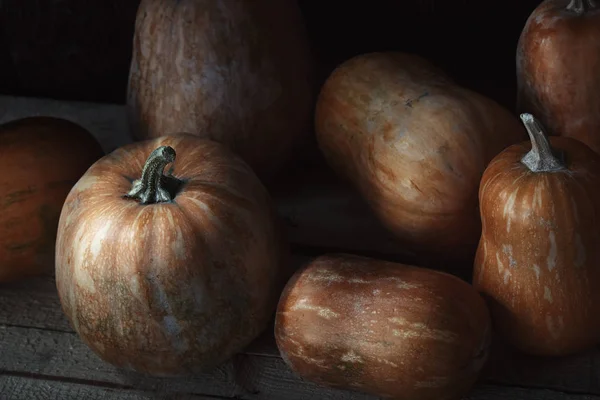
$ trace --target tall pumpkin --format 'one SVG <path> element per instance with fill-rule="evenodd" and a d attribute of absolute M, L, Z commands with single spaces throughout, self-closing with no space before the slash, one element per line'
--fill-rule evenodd
<path fill-rule="evenodd" d="M 115 365 L 154 375 L 165 376 L 187 374 L 214 367 L 245 347 L 266 328 L 274 312 L 280 292 L 287 276 L 285 272 L 286 245 L 280 231 L 278 219 L 267 191 L 250 168 L 240 158 L 218 143 L 188 135 L 177 135 L 129 144 L 100 159 L 84 174 L 68 195 L 61 213 L 56 244 L 56 282 L 63 310 L 82 340 L 104 360 Z M 170 164 L 169 172 L 163 175 L 163 169 Z"/>
<path fill-rule="evenodd" d="M 543 355 L 562 355 L 576 352 L 600 343 L 600 203 L 600 156 L 579 141 L 563 137 L 545 137 L 540 123 L 530 114 L 523 114 L 522 118 L 531 138 L 531 144 L 526 142 L 509 147 L 494 159 L 484 173 L 479 194 L 483 229 L 474 267 L 474 285 L 488 299 L 494 322 L 498 331 L 519 348 L 528 353 Z"/>
<path fill-rule="evenodd" d="M 211 139 L 230 146 L 262 177 L 271 177 L 293 154 L 294 149 L 309 132 L 313 102 L 312 67 L 307 35 L 299 8 L 294 0 L 141 0 L 137 15 L 129 80 L 127 101 L 133 134 L 138 139 L 147 139 L 173 133 L 184 132 Z"/>
<path fill-rule="evenodd" d="M 600 3 L 596 0 L 544 0 L 532 13 L 529 17 L 519 39 L 517 55 L 518 111 L 535 115 L 545 127 L 549 135 L 558 135 L 572 137 L 583 142 L 600 154 L 600 52 Z"/>

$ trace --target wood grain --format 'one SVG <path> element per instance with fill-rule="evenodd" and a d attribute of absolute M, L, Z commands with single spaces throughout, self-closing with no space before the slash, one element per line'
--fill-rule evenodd
<path fill-rule="evenodd" d="M 562 358 L 543 359 L 520 354 L 500 342 L 496 341 L 489 361 L 485 369 L 482 380 L 487 383 L 535 388 L 547 388 L 562 391 L 600 395 L 600 350 L 570 357 Z M 62 312 L 52 277 L 47 276 L 0 286 L 0 326 L 4 325 L 6 329 L 23 329 L 21 336 L 30 330 L 39 338 L 49 334 L 52 339 L 64 334 L 70 338 L 67 344 L 77 343 L 80 350 L 79 354 L 88 354 L 89 351 L 76 336 Z M 274 342 L 272 328 L 268 330 L 245 350 L 246 359 L 252 360 L 254 356 L 279 359 L 279 352 Z M 307 257 L 294 256 L 295 267 L 305 262 Z M 9 345 L 0 338 L 0 352 Z M 109 367 L 97 360 L 105 369 Z M 24 372 L 28 370 L 24 366 L 20 371 Z M 209 394 L 222 394 L 214 391 Z M 94 369 L 99 365 L 95 362 Z M 6 368 L 0 364 L 0 369 Z"/>
<path fill-rule="evenodd" d="M 595 400 L 600 399 L 598 396 L 573 394 L 553 391 L 549 390 L 535 390 L 520 388 L 510 388 L 499 386 L 493 386 L 485 385 L 474 388 L 473 392 L 462 400 Z"/>
<path fill-rule="evenodd" d="M 79 124 L 90 131 L 102 146 L 105 152 L 110 152 L 116 148 L 132 141 L 124 109 L 122 105 L 101 104 L 82 102 L 65 102 L 47 99 L 28 98 L 20 97 L 0 96 L 0 123 L 2 123 L 29 116 L 49 116 L 63 118 Z"/>
<path fill-rule="evenodd" d="M 5 375 L 15 375 L 23 377 L 29 375 L 54 377 L 67 382 L 92 382 L 100 389 L 125 394 L 133 387 L 137 392 L 133 398 L 144 398 L 140 392 L 153 392 L 157 398 L 178 398 L 182 395 L 206 394 L 218 397 L 235 397 L 241 399 L 273 399 L 302 400 L 312 398 L 327 400 L 375 400 L 375 397 L 353 392 L 330 389 L 305 382 L 295 376 L 279 358 L 239 355 L 232 362 L 212 373 L 188 379 L 156 379 L 120 371 L 101 361 L 73 334 L 3 326 L 0 330 L 0 346 L 3 356 L 0 360 L 0 393 L 8 392 L 8 388 L 23 398 L 20 387 L 29 385 L 31 391 L 37 393 L 32 399 L 45 398 L 39 384 L 11 382 Z M 532 389 L 480 384 L 464 399 L 476 400 L 509 399 L 538 400 L 567 400 L 600 399 L 596 396 L 545 389 Z M 59 386 L 50 390 L 59 391 L 88 389 Z"/>
<path fill-rule="evenodd" d="M 170 379 L 158 379 L 119 370 L 102 361 L 83 344 L 75 334 L 16 327 L 0 327 L 0 370 L 21 374 L 29 373 L 61 377 L 70 379 L 94 381 L 100 384 L 108 384 L 125 386 L 147 391 L 170 394 L 180 393 L 203 394 L 225 397 L 236 397 L 244 399 L 265 398 L 285 398 L 289 400 L 299 400 L 316 397 L 323 399 L 343 399 L 343 391 L 324 388 L 303 382 L 292 374 L 280 358 L 239 355 L 215 371 L 190 378 Z M 362 396 L 353 398 L 366 400 L 371 397 Z"/>
<path fill-rule="evenodd" d="M 46 400 L 63 399 L 68 400 L 72 399 L 103 400 L 107 399 L 116 400 L 210 400 L 225 399 L 222 397 L 187 394 L 163 394 L 128 388 L 109 388 L 86 383 L 65 382 L 51 378 L 38 377 L 34 378 L 6 375 L 0 375 L 0 393 L 10 400 Z M 503 400 L 507 399 L 516 400 L 598 400 L 597 396 L 569 394 L 547 390 L 534 390 L 518 388 L 510 388 L 487 385 L 483 385 L 475 388 L 469 396 L 463 400 Z M 355 400 L 356 398 L 353 394 L 347 393 L 341 399 Z M 273 398 L 269 400 L 280 400 Z"/>
<path fill-rule="evenodd" d="M 107 387 L 83 383 L 77 383 L 60 381 L 55 378 L 34 378 L 19 376 L 4 375 L 0 374 L 0 389 L 1 399 L 16 400 L 54 400 L 58 399 L 65 400 L 77 399 L 94 400 L 144 400 L 148 399 L 157 400 L 213 400 L 222 399 L 222 397 L 217 397 L 201 395 L 185 394 L 174 396 L 128 388 L 121 388 Z"/>

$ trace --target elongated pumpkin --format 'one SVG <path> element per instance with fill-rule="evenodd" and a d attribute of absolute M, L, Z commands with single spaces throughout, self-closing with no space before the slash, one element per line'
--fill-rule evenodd
<path fill-rule="evenodd" d="M 522 118 L 531 138 L 531 142 L 511 146 L 495 158 L 486 170 L 482 179 L 480 197 L 483 231 L 476 257 L 473 284 L 489 301 L 494 322 L 498 331 L 516 346 L 527 353 L 542 355 L 563 355 L 577 352 L 600 343 L 600 321 L 597 316 L 600 311 L 600 164 L 600 156 L 577 140 L 561 137 L 545 138 L 541 124 L 530 114 L 523 114 Z"/>
<path fill-rule="evenodd" d="M 443 272 L 346 254 L 329 254 L 317 258 L 296 273 L 287 284 L 279 301 L 275 324 L 275 336 L 278 347 L 286 363 L 301 377 L 319 384 L 402 400 L 458 400 L 469 391 L 487 360 L 491 328 L 490 315 L 483 299 L 470 285 L 456 277 Z"/>
<path fill-rule="evenodd" d="M 596 0 L 544 0 L 532 13 L 529 17 L 519 39 L 517 54 L 518 113 L 530 113 L 536 116 L 544 126 L 548 135 L 558 135 L 570 137 L 580 140 L 600 154 L 600 75 L 598 71 L 600 67 L 600 3 Z"/>
<path fill-rule="evenodd" d="M 407 248 L 418 253 L 422 265 L 439 265 L 443 261 L 455 259 L 471 265 L 480 233 L 477 193 L 481 176 L 488 162 L 504 148 L 525 138 L 525 133 L 517 118 L 493 101 L 458 85 L 429 62 L 415 55 L 389 52 L 365 54 L 346 61 L 333 72 L 321 90 L 316 109 L 316 133 L 321 150 L 331 166 L 342 176 L 347 177 L 361 193 L 380 220 Z"/>
<path fill-rule="evenodd" d="M 48 117 L 28 117 L 0 124 L 0 198 L 0 282 L 5 282 L 53 271 L 56 233 L 62 206 L 71 188 L 90 166 L 104 154 L 100 145 L 87 130 L 75 123 L 60 118 Z"/>
<path fill-rule="evenodd" d="M 176 135 L 138 142 L 118 149 L 96 162 L 77 183 L 67 197 L 61 214 L 56 247 L 56 276 L 58 292 L 63 309 L 80 338 L 104 360 L 115 365 L 158 376 L 184 375 L 209 369 L 223 362 L 247 345 L 266 327 L 275 310 L 278 298 L 286 278 L 283 267 L 287 251 L 269 195 L 250 167 L 221 144 L 189 135 Z M 163 169 L 170 164 L 170 171 L 163 175 Z"/>
<path fill-rule="evenodd" d="M 141 140 L 172 133 L 185 132 L 212 139 L 228 146 L 236 152 L 263 178 L 271 178 L 291 157 L 296 147 L 311 131 L 311 118 L 314 99 L 312 76 L 313 72 L 307 37 L 300 10 L 295 0 L 142 0 L 139 6 L 136 22 L 128 89 L 128 109 L 134 136 Z"/>

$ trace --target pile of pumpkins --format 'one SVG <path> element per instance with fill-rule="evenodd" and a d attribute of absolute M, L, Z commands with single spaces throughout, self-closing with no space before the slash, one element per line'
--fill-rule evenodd
<path fill-rule="evenodd" d="M 136 141 L 106 154 L 86 130 L 71 122 L 51 117 L 32 117 L 4 124 L 0 129 L 0 282 L 36 275 L 54 264 L 58 292 L 64 312 L 83 341 L 108 363 L 157 376 L 174 376 L 208 370 L 228 360 L 266 330 L 275 312 L 275 338 L 283 359 L 299 376 L 319 384 L 400 399 L 458 399 L 471 389 L 487 359 L 493 330 L 528 354 L 556 356 L 577 353 L 600 343 L 600 38 L 600 7 L 590 0 L 545 0 L 531 15 L 518 43 L 517 62 L 520 119 L 494 101 L 459 85 L 423 57 L 397 52 L 360 54 L 337 67 L 317 93 L 313 93 L 314 71 L 302 19 L 295 1 L 185 1 L 143 0 L 138 11 L 128 91 L 128 112 Z M 319 147 L 331 168 L 355 187 L 384 226 L 397 236 L 398 243 L 422 255 L 418 265 L 407 265 L 349 254 L 324 254 L 296 271 L 289 269 L 289 247 L 265 182 L 286 166 L 313 126 Z M 473 265 L 473 284 L 431 267 L 447 258 Z"/>

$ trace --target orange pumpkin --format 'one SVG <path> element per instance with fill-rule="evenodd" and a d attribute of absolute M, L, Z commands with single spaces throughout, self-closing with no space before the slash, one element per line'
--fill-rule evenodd
<path fill-rule="evenodd" d="M 563 137 L 545 137 L 540 123 L 531 114 L 523 114 L 522 118 L 532 141 L 511 146 L 496 157 L 485 171 L 481 182 L 480 201 L 483 230 L 476 257 L 473 284 L 488 299 L 496 328 L 513 344 L 527 353 L 543 355 L 562 355 L 577 352 L 600 343 L 600 222 L 600 156 L 579 141 Z"/>
<path fill-rule="evenodd" d="M 297 0 L 141 0 L 137 15 L 128 90 L 129 115 L 134 136 L 140 140 L 178 132 L 186 132 L 217 141 L 228 146 L 240 155 L 263 178 L 270 178 L 292 157 L 300 142 L 309 137 L 312 111 L 314 104 L 313 69 L 307 34 Z"/>
<path fill-rule="evenodd" d="M 600 67 L 600 3 L 595 0 L 544 0 L 532 13 L 529 17 L 519 39 L 517 55 L 518 101 L 518 111 L 534 114 L 545 127 L 548 135 L 558 135 L 570 137 L 580 140 L 600 154 L 600 75 L 597 71 Z"/>
<path fill-rule="evenodd" d="M 359 190 L 383 225 L 391 231 L 407 249 L 417 252 L 420 265 L 439 265 L 452 260 L 471 265 L 481 230 L 477 200 L 479 181 L 488 162 L 504 148 L 525 138 L 525 133 L 517 118 L 495 102 L 455 83 L 444 73 L 427 61 L 415 55 L 392 52 L 365 54 L 346 61 L 333 72 L 321 90 L 316 109 L 316 133 L 320 148 L 328 162 L 339 175 L 348 179 Z"/>
<path fill-rule="evenodd" d="M 363 392 L 388 398 L 416 400 L 458 400 L 471 389 L 487 359 L 490 341 L 491 327 L 490 315 L 482 298 L 470 285 L 456 277 L 439 271 L 346 254 L 329 254 L 317 258 L 295 274 L 288 283 L 280 299 L 275 322 L 275 335 L 278 347 L 285 361 L 300 377 L 324 385 Z"/>
<path fill-rule="evenodd" d="M 68 192 L 90 165 L 104 154 L 102 148 L 90 133 L 82 127 L 74 123 L 63 119 L 50 117 L 29 117 L 16 120 L 0 125 L 0 173 L 0 282 L 4 282 L 53 271 L 56 233 L 60 212 Z"/>
<path fill-rule="evenodd" d="M 284 272 L 287 250 L 269 194 L 249 166 L 222 145 L 190 135 L 176 135 L 138 142 L 120 148 L 96 162 L 76 184 L 67 197 L 60 218 L 56 248 L 56 282 L 63 310 L 81 339 L 104 360 L 115 365 L 154 375 L 165 376 L 188 374 L 216 366 L 244 348 L 264 330 L 273 315 L 281 289 L 287 276 Z M 170 164 L 170 171 L 163 175 L 163 169 Z"/>

